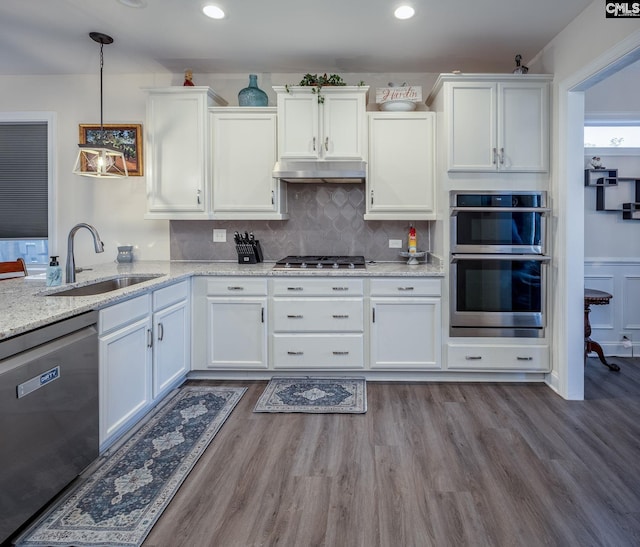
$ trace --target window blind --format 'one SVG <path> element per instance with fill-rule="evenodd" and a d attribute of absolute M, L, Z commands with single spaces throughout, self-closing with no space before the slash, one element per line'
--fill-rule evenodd
<path fill-rule="evenodd" d="M 48 154 L 47 123 L 0 123 L 0 238 L 48 238 Z"/>

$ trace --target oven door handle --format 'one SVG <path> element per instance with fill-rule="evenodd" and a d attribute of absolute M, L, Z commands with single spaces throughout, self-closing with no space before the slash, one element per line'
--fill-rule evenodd
<path fill-rule="evenodd" d="M 502 261 L 506 260 L 517 261 L 535 261 L 545 263 L 551 262 L 551 257 L 543 255 L 536 255 L 520 254 L 516 255 L 512 254 L 459 254 L 451 256 L 451 263 L 456 263 L 462 260 L 489 260 Z"/>
<path fill-rule="evenodd" d="M 551 212 L 551 208 L 537 207 L 480 207 L 482 206 L 474 207 L 462 207 L 454 206 L 450 208 L 451 217 L 456 216 L 461 212 L 493 212 L 522 213 L 535 213 L 546 214 Z"/>

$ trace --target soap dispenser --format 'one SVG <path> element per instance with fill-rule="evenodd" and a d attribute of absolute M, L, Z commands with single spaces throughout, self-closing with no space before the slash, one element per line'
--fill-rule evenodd
<path fill-rule="evenodd" d="M 47 269 L 46 278 L 46 286 L 57 286 L 61 285 L 62 281 L 62 269 L 58 262 L 58 256 L 51 256 L 49 265 Z"/>

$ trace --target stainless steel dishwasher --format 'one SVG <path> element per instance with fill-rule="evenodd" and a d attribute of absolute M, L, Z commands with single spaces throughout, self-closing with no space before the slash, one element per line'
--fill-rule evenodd
<path fill-rule="evenodd" d="M 88 312 L 0 342 L 0 544 L 9 537 L 97 458 L 99 450 L 98 361 L 97 312 Z"/>

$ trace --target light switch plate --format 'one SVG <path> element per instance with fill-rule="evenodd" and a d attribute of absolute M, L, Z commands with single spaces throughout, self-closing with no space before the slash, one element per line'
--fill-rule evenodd
<path fill-rule="evenodd" d="M 227 240 L 226 229 L 213 229 L 213 242 L 226 242 Z"/>
<path fill-rule="evenodd" d="M 389 248 L 402 248 L 402 240 L 400 239 L 389 239 Z"/>

